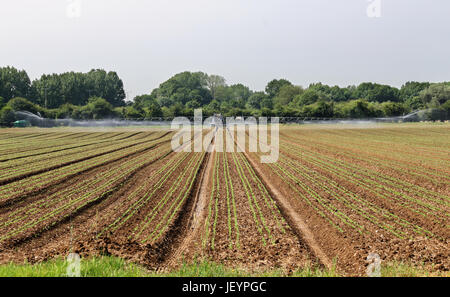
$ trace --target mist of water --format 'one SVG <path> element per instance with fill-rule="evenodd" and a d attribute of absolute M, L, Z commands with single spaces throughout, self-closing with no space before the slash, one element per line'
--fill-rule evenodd
<path fill-rule="evenodd" d="M 93 120 L 85 120 L 63 119 L 52 119 L 44 118 L 40 116 L 27 111 L 17 111 L 15 113 L 17 118 L 22 120 L 26 120 L 30 122 L 32 126 L 45 127 L 59 127 L 63 126 L 74 127 L 117 127 L 140 126 L 153 126 L 170 125 L 171 122 L 162 120 L 156 121 L 155 120 L 149 121 L 145 120 L 141 121 L 131 120 L 111 119 Z"/>
<path fill-rule="evenodd" d="M 140 121 L 134 120 L 110 119 L 94 120 L 55 119 L 43 118 L 40 114 L 36 114 L 26 111 L 18 111 L 14 113 L 18 119 L 29 121 L 33 126 L 44 127 L 59 127 L 63 126 L 72 127 L 118 127 L 141 126 L 171 126 L 171 121 L 167 120 L 144 120 Z M 316 124 L 348 124 L 365 126 L 363 125 L 372 125 L 378 123 L 394 123 L 410 121 L 418 121 L 423 120 L 424 116 L 428 110 L 418 110 L 404 116 L 382 118 L 360 119 L 316 119 L 294 118 L 288 117 L 280 118 L 280 123 Z"/>

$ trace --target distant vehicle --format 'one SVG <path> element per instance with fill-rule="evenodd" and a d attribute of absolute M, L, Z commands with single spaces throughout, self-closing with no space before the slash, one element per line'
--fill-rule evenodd
<path fill-rule="evenodd" d="M 22 128 L 29 127 L 31 126 L 30 122 L 26 120 L 18 120 L 13 123 L 13 126 L 16 127 Z"/>

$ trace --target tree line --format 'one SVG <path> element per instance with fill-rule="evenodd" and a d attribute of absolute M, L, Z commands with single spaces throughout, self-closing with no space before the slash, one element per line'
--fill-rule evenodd
<path fill-rule="evenodd" d="M 201 72 L 182 72 L 171 77 L 149 93 L 137 96 L 131 101 L 126 102 L 123 83 L 116 72 L 107 72 L 102 69 L 94 69 L 86 73 L 70 72 L 59 74 L 44 75 L 32 82 L 25 71 L 8 66 L 0 68 L 0 123 L 10 123 L 14 118 L 14 111 L 28 111 L 39 114 L 44 117 L 56 119 L 69 118 L 84 120 L 110 118 L 131 119 L 172 118 L 178 116 L 192 116 L 195 108 L 203 108 L 203 114 L 207 116 L 218 114 L 225 116 L 266 116 L 328 118 L 364 118 L 401 116 L 416 110 L 430 109 L 435 111 L 437 119 L 448 119 L 450 106 L 450 82 L 435 83 L 423 82 L 407 82 L 401 88 L 369 82 L 344 87 L 332 86 L 320 83 L 312 83 L 306 88 L 296 85 L 285 79 L 275 79 L 269 82 L 263 91 L 254 91 L 242 84 L 228 85 L 224 77 L 217 75 L 211 75 Z"/>

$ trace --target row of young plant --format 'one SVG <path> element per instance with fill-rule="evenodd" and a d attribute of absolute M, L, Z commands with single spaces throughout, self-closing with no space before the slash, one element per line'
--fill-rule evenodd
<path fill-rule="evenodd" d="M 15 199 L 22 196 L 55 183 L 60 182 L 70 176 L 72 176 L 84 171 L 116 161 L 142 151 L 148 150 L 154 147 L 170 141 L 170 135 L 168 135 L 157 139 L 122 150 L 90 159 L 36 175 L 29 177 L 4 185 L 0 188 L 0 202 L 4 202 L 11 199 Z"/>
<path fill-rule="evenodd" d="M 276 224 L 283 234 L 285 231 L 285 221 L 276 203 L 261 180 L 260 180 L 252 166 L 244 155 L 245 154 L 238 154 L 238 155 L 250 174 L 253 181 L 257 185 L 258 189 L 264 200 L 265 204 L 270 211 L 272 215 L 276 222 Z"/>
<path fill-rule="evenodd" d="M 338 157 L 330 153 L 333 157 L 328 157 L 324 150 L 320 150 L 320 154 L 314 153 L 309 146 L 305 146 L 302 144 L 298 144 L 294 145 L 288 142 L 283 142 L 283 146 L 300 151 L 304 154 L 310 154 L 341 166 L 345 165 L 350 170 L 368 178 L 375 180 L 378 184 L 395 189 L 399 189 L 403 192 L 408 193 L 419 198 L 424 198 L 431 201 L 436 204 L 441 205 L 448 206 L 450 197 L 431 190 L 423 186 L 405 180 L 405 172 L 408 172 L 408 175 L 413 175 L 412 169 L 405 168 L 393 176 L 385 174 L 377 169 L 376 171 L 370 168 L 378 168 L 379 164 L 384 162 L 382 161 L 366 161 L 366 157 L 361 157 L 355 152 L 349 156 L 352 160 L 355 159 L 360 160 L 363 162 L 370 162 L 369 166 L 365 166 L 363 171 L 358 164 L 343 161 Z M 338 153 L 341 155 L 348 155 L 349 153 L 342 150 Z M 403 178 L 398 178 L 399 174 Z M 446 184 L 445 182 L 441 182 L 442 184 Z"/>
<path fill-rule="evenodd" d="M 321 132 L 314 131 L 313 137 L 306 135 L 290 131 L 290 133 L 282 132 L 283 138 L 289 138 L 296 139 L 302 142 L 318 140 L 325 142 L 325 144 L 332 144 L 336 145 L 345 143 L 347 148 L 357 147 L 361 149 L 366 149 L 371 153 L 382 153 L 382 155 L 395 156 L 395 159 L 415 161 L 421 159 L 428 161 L 433 158 L 448 160 L 448 141 L 445 141 L 445 136 L 430 135 L 431 130 L 426 137 L 416 137 L 415 130 L 410 134 L 407 129 L 403 129 L 401 136 L 395 137 L 387 134 L 388 130 L 384 129 L 336 129 L 334 130 L 328 130 Z M 381 137 L 376 137 L 372 131 L 379 131 Z M 416 152 L 423 152 L 423 154 L 419 154 Z M 422 143 L 422 139 L 427 141 Z M 360 145 L 364 142 L 364 146 Z M 339 131 L 339 133 L 334 132 Z"/>
<path fill-rule="evenodd" d="M 339 195 L 333 195 L 327 185 L 331 180 L 322 179 L 323 185 L 312 182 L 312 176 L 317 177 L 317 173 L 311 171 L 309 175 L 302 171 L 299 171 L 297 166 L 301 167 L 301 162 L 296 163 L 293 167 L 291 162 L 288 166 L 284 158 L 281 167 L 280 164 L 270 165 L 271 169 L 282 179 L 286 181 L 297 193 L 323 217 L 329 221 L 331 225 L 335 226 L 338 230 L 343 232 L 340 222 L 353 228 L 358 228 L 361 233 L 365 226 L 360 226 L 355 222 L 340 211 L 342 206 L 333 207 L 333 205 L 329 205 L 330 201 L 323 200 L 320 192 L 314 192 L 313 188 L 318 188 L 323 191 L 322 195 L 333 197 L 332 202 L 338 202 L 342 205 L 352 206 L 353 211 L 357 212 L 368 220 L 376 223 L 375 217 L 371 216 L 359 209 L 358 205 L 353 205 L 346 199 L 342 197 L 342 193 Z M 431 232 L 422 228 L 403 219 L 398 218 L 399 226 L 408 227 L 404 230 L 412 230 L 416 233 L 428 236 L 434 236 Z M 282 142 L 283 152 L 290 149 L 289 153 L 294 155 L 300 160 L 305 161 L 305 151 L 300 150 L 297 146 L 289 147 L 289 143 Z M 378 226 L 400 238 L 407 236 L 406 233 L 398 228 L 395 229 L 390 225 L 383 222 Z M 391 218 L 396 217 L 392 214 L 385 214 Z M 339 221 L 333 220 L 335 216 L 339 218 Z M 333 159 L 330 158 L 327 162 L 332 163 Z M 296 175 L 300 175 L 301 179 L 296 178 Z M 317 205 L 312 204 L 316 199 Z M 310 154 L 317 155 L 317 152 Z M 321 168 L 318 164 L 317 169 Z M 285 169 L 288 168 L 291 172 Z M 305 169 L 308 167 L 303 167 Z"/>
<path fill-rule="evenodd" d="M 160 136 L 160 135 L 148 137 L 147 139 L 137 139 L 139 140 L 128 139 L 119 141 L 111 140 L 99 143 L 90 144 L 79 148 L 66 150 L 48 154 L 36 156 L 29 158 L 12 160 L 8 162 L 0 163 L 0 182 L 2 182 L 25 175 L 30 175 L 43 170 L 49 170 L 52 168 L 59 167 L 73 163 L 82 161 L 88 158 L 91 158 L 123 149 L 136 145 L 142 144 L 146 142 L 151 141 Z"/>
<path fill-rule="evenodd" d="M 101 171 L 77 184 L 77 187 L 69 187 L 61 191 L 56 192 L 50 195 L 45 199 L 36 201 L 23 207 L 19 207 L 8 214 L 7 218 L 12 218 L 19 212 L 26 210 L 26 215 L 37 213 L 44 208 L 51 208 L 54 204 L 69 198 L 70 200 L 73 195 L 78 195 L 89 190 L 89 188 L 95 188 L 106 179 L 112 178 L 116 174 L 115 170 L 119 170 L 121 168 L 128 168 L 128 166 L 133 166 L 137 163 L 141 162 L 143 158 L 148 157 L 149 153 L 159 157 L 164 153 L 168 153 L 168 146 L 162 146 L 158 147 L 144 155 L 133 158 L 128 161 L 127 164 L 120 163 L 116 164 L 107 171 Z"/>
<path fill-rule="evenodd" d="M 51 141 L 60 139 L 68 137 L 68 138 L 76 136 L 84 137 L 88 136 L 94 133 L 84 132 L 31 132 L 26 134 L 18 133 L 6 133 L 1 135 L 5 136 L 0 139 L 0 146 L 2 149 L 7 147 L 20 145 L 21 143 L 30 142 L 43 142 L 47 140 L 51 140 Z"/>
<path fill-rule="evenodd" d="M 402 174 L 406 169 L 412 176 L 416 176 L 422 179 L 425 179 L 431 183 L 435 183 L 437 177 L 444 183 L 450 184 L 450 180 L 445 170 L 450 164 L 448 160 L 448 151 L 446 156 L 447 160 L 441 160 L 426 158 L 421 161 L 417 159 L 422 156 L 416 152 L 409 154 L 405 154 L 405 150 L 403 150 L 401 156 L 394 157 L 390 150 L 395 144 L 390 144 L 383 152 L 381 144 L 375 144 L 371 147 L 366 140 L 363 147 L 359 144 L 364 143 L 362 139 L 349 143 L 339 138 L 333 139 L 328 138 L 322 140 L 316 137 L 313 139 L 297 138 L 289 136 L 283 137 L 285 139 L 293 139 L 293 141 L 304 148 L 313 147 L 332 154 L 338 152 L 339 156 L 352 158 L 376 168 L 385 168 L 392 172 L 396 172 L 398 174 Z M 434 163 L 438 168 L 430 166 Z M 407 161 L 404 156 L 409 156 Z M 426 167 L 423 165 L 425 161 Z"/>
<path fill-rule="evenodd" d="M 329 162 L 317 161 L 316 156 L 308 156 L 306 153 L 298 154 L 296 156 L 296 152 L 288 149 L 283 149 L 288 155 L 293 156 L 309 164 L 313 167 L 317 168 L 318 171 L 325 170 L 327 174 L 331 174 L 337 180 L 345 180 L 346 183 L 351 183 L 372 195 L 388 202 L 397 202 L 402 208 L 406 208 L 412 212 L 424 215 L 424 213 L 417 210 L 417 205 L 408 203 L 404 201 L 399 200 L 399 198 L 395 196 L 387 194 L 379 190 L 384 188 L 375 182 L 371 183 L 368 183 L 368 179 L 361 178 L 360 174 L 353 174 L 345 169 L 344 165 L 338 166 L 333 166 L 331 161 Z M 424 229 L 417 225 L 413 224 L 413 230 L 426 234 L 429 236 L 434 236 L 431 232 Z"/>
<path fill-rule="evenodd" d="M 239 240 L 239 226 L 237 216 L 236 203 L 236 199 L 246 199 L 247 206 L 254 223 L 255 228 L 260 235 L 263 245 L 274 242 L 272 233 L 278 231 L 285 233 L 285 222 L 275 202 L 262 182 L 256 174 L 252 166 L 242 153 L 226 153 L 223 152 L 215 154 L 210 201 L 208 205 L 208 214 L 205 223 L 205 230 L 203 235 L 202 244 L 203 248 L 215 248 L 217 224 L 219 220 L 224 220 L 224 217 L 220 217 L 219 210 L 220 206 L 226 208 L 226 216 L 228 231 L 228 248 L 233 250 L 233 246 L 239 249 L 241 244 Z M 242 188 L 245 193 L 245 197 L 235 197 L 235 187 Z M 234 181 L 230 173 L 231 169 L 235 174 Z M 262 210 L 269 210 L 270 216 Z M 233 237 L 233 228 L 235 235 Z M 276 224 L 268 224 L 268 222 Z"/>
<path fill-rule="evenodd" d="M 233 182 L 230 172 L 230 168 L 227 155 L 226 153 L 223 153 L 223 170 L 223 175 L 225 178 L 225 186 L 227 190 L 227 215 L 228 231 L 229 245 L 229 249 L 233 249 L 232 229 L 234 228 L 235 238 L 234 242 L 234 246 L 238 249 L 240 249 L 240 237 L 239 226 L 237 218 L 237 213 L 236 200 Z M 232 213 L 234 218 L 232 224 Z M 231 204 L 230 201 L 230 195 L 231 197 Z"/>
<path fill-rule="evenodd" d="M 344 230 L 331 219 L 323 210 L 318 207 L 316 203 L 313 203 L 315 197 L 310 197 L 307 195 L 297 187 L 298 183 L 295 177 L 286 170 L 283 167 L 276 163 L 268 163 L 267 165 L 273 173 L 274 173 L 295 193 L 291 198 L 295 200 L 300 200 L 298 201 L 304 202 L 308 205 L 318 214 L 324 219 L 332 226 L 340 232 L 344 232 Z"/>
<path fill-rule="evenodd" d="M 71 187 L 55 193 L 45 198 L 24 206 L 11 213 L 6 217 L 1 218 L 0 223 L 2 234 L 0 241 L 19 235 L 35 228 L 44 227 L 48 227 L 57 222 L 74 213 L 95 201 L 107 195 L 128 176 L 137 170 L 169 154 L 171 146 L 167 145 L 137 156 L 126 162 L 118 164 L 109 170 L 100 172 L 96 175 L 77 184 L 77 187 Z"/>
<path fill-rule="evenodd" d="M 344 162 L 341 162 L 335 158 L 327 158 L 324 154 L 320 154 L 303 150 L 299 152 L 298 148 L 287 145 L 282 144 L 281 146 L 284 151 L 292 156 L 295 156 L 305 162 L 309 162 L 313 166 L 320 168 L 326 169 L 328 173 L 334 172 L 337 177 L 347 177 L 346 182 L 352 181 L 359 185 L 364 185 L 368 188 L 366 183 L 371 183 L 374 188 L 370 190 L 375 192 L 380 189 L 385 190 L 386 187 L 378 180 L 376 178 L 372 178 L 369 174 L 365 173 L 365 168 L 361 170 L 355 166 L 350 166 Z M 414 208 L 410 209 L 415 212 L 419 212 Z"/>
<path fill-rule="evenodd" d="M 81 137 L 77 136 L 54 139 L 48 139 L 28 141 L 21 141 L 17 143 L 6 145 L 0 147 L 0 161 L 4 161 L 11 160 L 15 158 L 23 158 L 36 155 L 49 153 L 60 150 L 69 149 L 75 146 L 88 144 L 111 139 L 116 139 L 121 133 L 107 133 L 89 137 Z"/>
<path fill-rule="evenodd" d="M 348 180 L 352 180 L 359 185 L 363 185 L 372 191 L 388 197 L 401 206 L 407 208 L 416 213 L 420 214 L 425 217 L 434 216 L 437 218 L 442 218 L 441 210 L 443 205 L 438 206 L 435 204 L 441 204 L 447 202 L 437 198 L 442 195 L 419 187 L 413 184 L 410 184 L 399 179 L 395 179 L 385 175 L 382 175 L 376 172 L 369 172 L 364 168 L 362 169 L 346 162 L 343 162 L 335 158 L 328 157 L 323 154 L 316 154 L 305 151 L 299 153 L 288 146 L 281 145 L 285 150 L 289 149 L 305 160 L 306 159 L 313 164 L 317 164 L 317 166 L 323 167 L 330 171 L 335 169 L 341 177 L 346 176 Z M 408 184 L 411 188 L 415 188 L 417 195 L 409 195 L 405 194 L 407 187 L 401 184 Z M 435 203 L 424 202 L 423 193 L 428 193 L 425 200 L 430 200 Z M 450 215 L 447 211 L 446 216 Z"/>
<path fill-rule="evenodd" d="M 409 149 L 413 146 L 426 152 L 433 153 L 435 147 L 440 151 L 441 149 L 445 150 L 448 146 L 448 140 L 445 138 L 448 133 L 448 126 L 434 127 L 426 126 L 424 129 L 419 126 L 403 126 L 395 128 L 385 126 L 377 129 L 360 129 L 352 127 L 345 129 L 329 129 L 318 132 L 314 135 L 325 137 L 323 138 L 338 137 L 339 139 L 354 140 L 362 139 L 374 144 L 379 143 L 393 143 L 406 146 L 405 148 Z"/>
<path fill-rule="evenodd" d="M 208 214 L 204 225 L 205 230 L 202 235 L 202 245 L 203 249 L 210 248 L 214 251 L 215 245 L 218 220 L 225 218 L 219 218 L 219 204 L 221 199 L 225 199 L 226 201 L 227 228 L 228 244 L 229 249 L 240 249 L 241 245 L 240 240 L 240 235 L 236 204 L 235 187 L 233 180 L 230 173 L 230 167 L 227 154 L 223 152 L 216 152 L 214 155 L 214 162 L 212 180 L 212 186 L 210 198 L 208 205 Z M 223 184 L 224 189 L 222 191 L 220 185 Z M 224 192 L 226 197 L 221 196 Z"/>
<path fill-rule="evenodd" d="M 218 205 L 220 197 L 220 184 L 219 169 L 220 165 L 219 161 L 220 153 L 216 152 L 214 155 L 214 162 L 212 176 L 212 182 L 210 198 L 208 204 L 208 213 L 205 222 L 205 230 L 203 234 L 202 243 L 203 250 L 209 243 L 212 250 L 215 246 L 216 225 L 218 218 Z M 212 209 L 214 204 L 214 210 Z"/>
<path fill-rule="evenodd" d="M 319 189 L 324 192 L 332 198 L 330 202 L 337 204 L 336 207 L 347 213 L 358 214 L 360 221 L 370 223 L 374 225 L 376 230 L 377 227 L 383 229 L 388 232 L 399 238 L 405 238 L 409 236 L 404 230 L 409 231 L 411 230 L 420 235 L 427 235 L 422 228 L 405 220 L 367 200 L 363 198 L 357 193 L 350 191 L 339 183 L 321 174 L 310 167 L 305 166 L 300 162 L 283 155 L 280 161 L 283 167 L 288 168 L 288 170 L 299 176 L 305 184 Z M 367 223 L 361 223 L 364 232 L 375 228 L 369 228 Z"/>
<path fill-rule="evenodd" d="M 382 166 L 393 172 L 400 173 L 400 174 L 406 170 L 410 171 L 410 175 L 416 176 L 421 179 L 425 179 L 429 182 L 434 182 L 437 177 L 443 182 L 449 184 L 450 179 L 448 173 L 444 173 L 450 165 L 450 161 L 449 156 L 450 150 L 438 157 L 430 153 L 418 152 L 417 148 L 407 149 L 403 146 L 398 148 L 398 153 L 393 153 L 397 144 L 393 143 L 388 143 L 384 146 L 379 143 L 371 145 L 364 141 L 364 146 L 359 145 L 364 140 L 359 140 L 358 143 L 350 143 L 340 140 L 339 143 L 336 139 L 336 142 L 326 142 L 321 145 L 322 148 L 328 147 L 340 152 L 342 156 L 347 156 L 368 164 L 372 166 Z"/>
<path fill-rule="evenodd" d="M 135 140 L 146 137 L 157 132 L 153 132 L 149 133 L 96 133 L 97 135 L 86 137 L 82 137 L 76 136 L 72 137 L 68 137 L 52 140 L 50 139 L 46 141 L 34 141 L 21 143 L 10 149 L 1 156 L 0 157 L 0 161 L 4 162 L 10 160 L 27 158 L 32 157 L 37 157 L 41 155 L 56 153 L 62 151 L 98 143 L 99 144 L 110 141 L 119 141 L 129 139 L 135 139 Z"/>
<path fill-rule="evenodd" d="M 193 157 L 186 153 L 180 153 L 171 158 L 153 174 L 146 180 L 141 183 L 140 186 L 126 197 L 124 203 L 113 208 L 114 213 L 121 211 L 118 209 L 126 205 L 125 210 L 120 213 L 114 221 L 99 232 L 98 237 L 99 237 L 108 232 L 115 232 L 128 222 L 132 218 L 148 203 L 154 199 L 158 199 L 154 195 L 163 189 L 163 186 L 168 184 L 168 180 L 177 168 L 189 157 Z M 133 233 L 129 237 L 133 236 L 136 231 L 137 227 L 136 227 Z"/>
<path fill-rule="evenodd" d="M 252 211 L 254 219 L 258 226 L 260 220 L 260 224 L 259 231 L 265 231 L 265 235 L 269 243 L 274 244 L 273 233 L 278 231 L 284 233 L 285 233 L 285 221 L 275 202 L 262 182 L 256 174 L 253 168 L 243 153 L 231 153 L 241 182 L 244 187 L 248 200 L 250 208 Z M 262 208 L 269 210 L 268 214 L 264 215 Z M 267 222 L 274 221 L 275 223 L 270 228 Z M 265 246 L 266 243 L 263 236 L 263 243 Z"/>
<path fill-rule="evenodd" d="M 236 155 L 239 153 L 231 153 L 235 167 L 238 173 L 240 179 L 240 183 L 243 187 L 248 200 L 248 205 L 251 211 L 254 223 L 257 230 L 261 237 L 260 237 L 264 246 L 266 246 L 268 242 L 273 243 L 271 231 L 266 223 L 265 218 L 258 203 L 258 198 L 256 197 L 255 190 L 250 183 Z"/>
<path fill-rule="evenodd" d="M 140 223 L 133 227 L 133 231 L 128 236 L 129 239 L 139 241 L 143 243 L 157 241 L 169 226 L 191 192 L 192 187 L 205 154 L 193 153 L 178 153 L 168 160 L 160 169 L 155 172 L 150 179 L 128 195 L 127 202 L 128 205 L 114 221 L 103 229 L 97 236 L 99 237 L 105 234 L 117 232 L 131 220 L 134 216 L 142 213 L 142 209 L 145 209 L 145 217 L 139 219 Z M 201 133 L 194 136 L 199 137 Z M 114 210 L 118 210 L 118 205 Z"/>
<path fill-rule="evenodd" d="M 120 140 L 116 138 L 112 138 L 114 139 L 82 141 L 78 141 L 74 140 L 73 142 L 69 143 L 67 141 L 61 146 L 56 145 L 53 147 L 41 149 L 36 149 L 29 151 L 18 153 L 7 154 L 0 158 L 0 165 L 2 168 L 15 167 L 25 164 L 35 163 L 47 160 L 55 157 L 73 154 L 82 150 L 86 150 L 94 148 L 97 146 L 100 147 L 113 143 L 119 142 Z M 130 140 L 134 140 L 137 138 L 133 138 Z"/>
<path fill-rule="evenodd" d="M 38 140 L 40 140 L 50 138 L 56 138 L 60 137 L 65 134 L 62 132 L 31 132 L 25 133 L 13 132 L 9 133 L 7 132 L 1 134 L 0 145 L 1 146 L 5 145 L 9 145 L 23 141 Z"/>
<path fill-rule="evenodd" d="M 152 230 L 153 230 L 149 235 L 144 237 L 141 241 L 143 243 L 154 243 L 158 241 L 162 236 L 170 227 L 182 208 L 185 204 L 187 200 L 193 189 L 196 180 L 200 171 L 200 167 L 204 158 L 206 154 L 204 151 L 203 153 L 196 153 L 196 159 L 193 164 L 189 167 L 190 171 L 185 183 L 186 184 L 181 185 L 179 191 L 178 195 L 168 209 L 159 222 Z"/>

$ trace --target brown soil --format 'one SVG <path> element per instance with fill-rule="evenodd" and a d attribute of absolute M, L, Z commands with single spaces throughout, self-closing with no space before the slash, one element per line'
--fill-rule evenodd
<path fill-rule="evenodd" d="M 339 272 L 346 275 L 365 275 L 366 256 L 370 253 L 378 253 L 384 261 L 402 261 L 425 265 L 427 269 L 445 271 L 450 269 L 448 240 L 450 236 L 447 219 L 448 175 L 444 172 L 434 185 L 426 183 L 434 174 L 432 165 L 412 171 L 418 174 L 424 174 L 423 178 L 403 176 L 399 170 L 389 169 L 389 162 L 411 165 L 409 159 L 388 159 L 378 167 L 374 165 L 377 154 L 364 151 L 367 161 L 359 160 L 358 150 L 352 148 L 335 152 L 338 147 L 324 147 L 322 142 L 329 134 L 336 138 L 366 137 L 365 132 L 336 130 L 316 132 L 322 137 L 304 142 L 299 141 L 303 136 L 299 131 L 283 138 L 280 159 L 276 164 L 259 164 L 259 153 L 172 153 L 169 140 L 137 150 L 125 150 L 122 156 L 31 190 L 13 189 L 18 193 L 0 201 L 0 263 L 27 261 L 33 263 L 76 252 L 83 256 L 102 255 L 115 255 L 156 270 L 171 270 L 185 261 L 206 259 L 251 271 L 258 271 L 277 268 L 289 273 L 306 265 L 322 265 L 330 268 L 335 261 Z M 45 145 L 45 139 L 85 140 L 99 137 L 116 141 L 131 140 L 148 141 L 144 133 L 26 133 L 18 137 L 16 141 L 34 141 Z M 417 185 L 420 189 L 413 186 L 401 188 L 399 184 L 390 184 L 378 176 L 384 175 Z M 417 147 L 426 151 L 426 133 L 418 133 L 422 138 L 417 141 Z M 345 174 L 328 166 L 343 167 L 340 163 L 355 166 Z M 430 158 L 441 159 L 446 148 L 442 146 Z M 382 227 L 390 226 L 405 238 L 400 238 Z M 395 129 L 385 132 L 394 137 L 402 134 Z M 296 154 L 295 150 L 306 150 L 309 156 Z M 373 130 L 372 137 L 383 137 L 382 133 Z M 380 188 L 373 187 L 368 181 L 379 182 Z M 425 206 L 441 207 L 442 213 Z M 431 215 L 424 216 L 419 213 L 428 209 Z M 405 197 L 417 200 L 425 205 L 416 204 Z M 341 217 L 349 219 L 346 224 Z M 0 144 L 6 143 L 3 137 Z"/>

